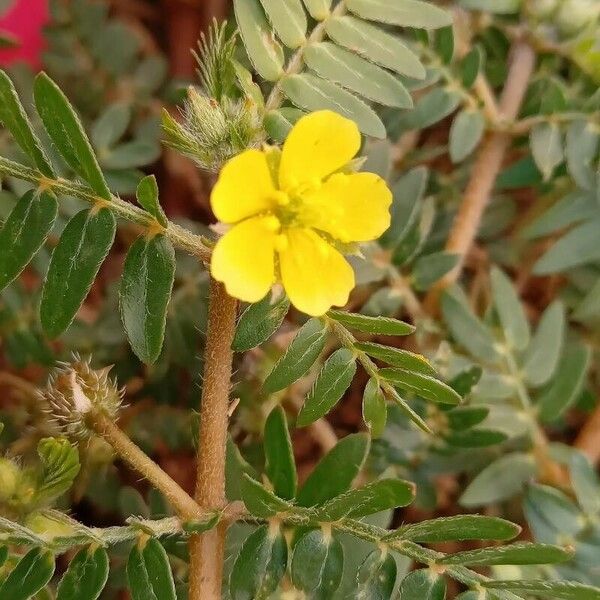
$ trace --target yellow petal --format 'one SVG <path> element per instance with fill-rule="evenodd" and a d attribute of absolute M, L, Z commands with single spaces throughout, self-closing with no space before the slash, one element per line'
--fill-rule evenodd
<path fill-rule="evenodd" d="M 286 244 L 279 247 L 279 258 L 282 283 L 293 305 L 306 314 L 313 316 L 322 316 L 333 306 L 344 306 L 355 283 L 353 270 L 341 254 L 312 230 L 301 228 L 292 228 L 285 233 Z"/>
<path fill-rule="evenodd" d="M 311 227 L 324 231 L 344 243 L 374 240 L 384 233 L 389 228 L 391 218 L 389 209 L 392 202 L 392 194 L 384 180 L 373 173 L 359 173 L 350 175 L 342 174 L 334 174 L 318 190 L 304 197 L 306 211 L 303 217 L 303 222 Z"/>
<path fill-rule="evenodd" d="M 229 295 L 247 302 L 257 302 L 265 296 L 275 281 L 275 242 L 278 231 L 278 225 L 273 216 L 251 218 L 236 225 L 219 240 L 212 254 L 211 267 L 211 273 L 214 278 L 224 284 Z"/>
<path fill-rule="evenodd" d="M 268 164 L 264 153 L 255 149 L 245 151 L 228 161 L 222 169 L 217 182 L 213 189 L 211 196 L 211 205 L 217 219 L 224 223 L 234 223 L 269 209 L 274 205 L 273 195 L 275 190 Z"/>
<path fill-rule="evenodd" d="M 289 190 L 305 183 L 318 182 L 345 165 L 357 154 L 361 144 L 361 135 L 355 123 L 331 111 L 318 111 L 301 118 L 296 124 L 286 139 L 282 152 L 279 175 L 280 189 Z"/>

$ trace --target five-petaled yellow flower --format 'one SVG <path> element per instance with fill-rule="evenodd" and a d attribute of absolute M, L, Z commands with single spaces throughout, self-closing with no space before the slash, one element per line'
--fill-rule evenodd
<path fill-rule="evenodd" d="M 264 298 L 275 282 L 280 281 L 293 305 L 303 312 L 313 316 L 321 316 L 333 306 L 344 306 L 355 284 L 353 270 L 338 249 L 341 245 L 377 239 L 389 226 L 392 195 L 384 180 L 372 173 L 345 173 L 341 171 L 360 150 L 361 136 L 355 123 L 329 111 L 319 111 L 301 118 L 290 132 L 281 151 L 250 149 L 234 157 L 223 168 L 211 196 L 212 208 L 219 221 L 233 226 L 218 242 L 213 252 L 211 270 L 213 277 L 224 284 L 229 294 L 250 304 Z"/>

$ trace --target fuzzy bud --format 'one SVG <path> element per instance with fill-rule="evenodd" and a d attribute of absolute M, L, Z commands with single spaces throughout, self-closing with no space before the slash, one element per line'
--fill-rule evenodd
<path fill-rule="evenodd" d="M 9 459 L 4 458 L 0 458 L 0 502 L 5 502 L 12 498 L 18 486 L 20 477 L 20 469 L 14 462 Z"/>
<path fill-rule="evenodd" d="M 561 34 L 566 37 L 571 37 L 576 35 L 584 29 L 597 21 L 600 14 L 600 4 L 595 0 L 563 0 L 556 16 L 556 24 Z"/>
<path fill-rule="evenodd" d="M 538 19 L 544 20 L 550 18 L 554 13 L 557 9 L 559 5 L 559 0 L 532 0 L 528 5 L 528 9 L 531 14 Z"/>
<path fill-rule="evenodd" d="M 109 376 L 110 367 L 97 370 L 92 369 L 88 360 L 83 360 L 75 356 L 73 361 L 69 363 L 63 363 L 50 376 L 47 387 L 43 395 L 47 405 L 47 411 L 52 419 L 66 436 L 81 439 L 88 438 L 91 432 L 87 422 L 91 414 L 100 412 L 112 419 L 116 419 L 122 400 L 122 391 L 118 389 L 115 382 Z"/>

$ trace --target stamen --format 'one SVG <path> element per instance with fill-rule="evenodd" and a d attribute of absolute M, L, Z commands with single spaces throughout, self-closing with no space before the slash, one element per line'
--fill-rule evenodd
<path fill-rule="evenodd" d="M 265 224 L 266 228 L 270 231 L 275 232 L 279 231 L 281 227 L 281 224 L 278 218 L 272 215 L 269 215 L 265 220 Z"/>

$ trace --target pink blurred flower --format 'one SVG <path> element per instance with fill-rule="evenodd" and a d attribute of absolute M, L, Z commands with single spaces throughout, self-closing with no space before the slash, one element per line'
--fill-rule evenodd
<path fill-rule="evenodd" d="M 45 44 L 42 31 L 49 19 L 48 0 L 13 0 L 12 4 L 6 13 L 0 17 L 0 33 L 9 33 L 19 41 L 19 47 L 0 50 L 0 66 L 5 67 L 17 62 L 25 62 L 35 69 L 41 68 L 41 55 Z"/>

